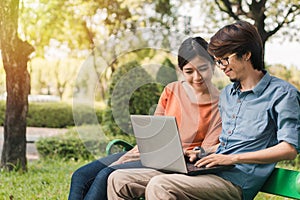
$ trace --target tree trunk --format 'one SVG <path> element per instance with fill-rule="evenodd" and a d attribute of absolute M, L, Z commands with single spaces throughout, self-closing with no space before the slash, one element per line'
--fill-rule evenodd
<path fill-rule="evenodd" d="M 6 110 L 4 126 L 4 141 L 1 162 L 1 167 L 8 169 L 8 170 L 17 169 L 27 170 L 26 149 L 26 119 L 28 108 L 28 95 L 30 91 L 30 77 L 27 68 L 27 63 L 29 59 L 29 56 L 34 50 L 32 46 L 26 42 L 21 41 L 18 37 L 17 33 L 18 27 L 18 18 L 19 0 L 9 0 L 7 1 L 1 1 L 0 13 L 1 31 L 0 42 L 3 65 L 6 73 L 6 89 L 7 93 Z"/>
<path fill-rule="evenodd" d="M 29 54 L 33 51 L 32 46 L 25 42 L 20 41 L 17 37 L 16 41 L 18 41 L 16 45 L 18 48 L 9 48 L 2 49 L 3 62 L 6 74 L 6 86 L 7 94 L 6 109 L 4 129 L 4 140 L 1 163 L 1 166 L 10 170 L 14 169 L 18 169 L 27 170 L 26 152 L 26 119 L 28 108 L 28 96 L 30 89 L 30 78 L 29 74 L 27 70 L 27 63 Z M 17 50 L 18 52 L 14 51 Z"/>

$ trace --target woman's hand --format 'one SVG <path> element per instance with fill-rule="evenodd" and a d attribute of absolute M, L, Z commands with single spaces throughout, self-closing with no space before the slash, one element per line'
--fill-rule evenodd
<path fill-rule="evenodd" d="M 130 162 L 139 160 L 140 159 L 140 155 L 137 145 L 136 146 L 121 157 L 118 160 L 111 164 L 111 165 L 115 165 L 122 164 L 126 162 Z"/>
<path fill-rule="evenodd" d="M 197 155 L 198 155 L 200 151 L 198 150 L 186 150 L 184 153 L 185 156 L 188 157 L 190 162 L 192 163 L 198 159 Z"/>

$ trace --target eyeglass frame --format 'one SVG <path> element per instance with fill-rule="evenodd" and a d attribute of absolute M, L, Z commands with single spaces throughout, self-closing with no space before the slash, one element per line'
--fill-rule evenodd
<path fill-rule="evenodd" d="M 234 56 L 238 54 L 236 53 L 232 53 L 232 54 L 224 58 L 218 59 L 217 60 L 215 56 L 214 55 L 216 65 L 219 67 L 221 66 L 221 65 L 225 67 L 229 65 L 230 63 L 229 64 L 229 59 Z M 226 61 L 226 64 L 222 62 L 225 61 Z"/>

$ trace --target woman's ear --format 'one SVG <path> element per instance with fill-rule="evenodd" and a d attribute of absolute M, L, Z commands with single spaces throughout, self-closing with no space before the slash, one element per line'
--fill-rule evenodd
<path fill-rule="evenodd" d="M 211 63 L 212 74 L 213 73 L 214 74 L 216 66 L 216 64 L 215 63 Z"/>

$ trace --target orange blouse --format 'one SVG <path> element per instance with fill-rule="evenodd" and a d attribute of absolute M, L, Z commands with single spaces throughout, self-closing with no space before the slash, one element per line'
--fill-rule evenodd
<path fill-rule="evenodd" d="M 184 150 L 188 150 L 192 149 L 197 146 L 209 147 L 219 143 L 219 136 L 221 132 L 221 119 L 218 108 L 218 100 L 213 101 L 209 103 L 193 103 L 188 96 L 183 86 L 183 81 L 178 81 L 169 84 L 165 87 L 163 92 L 160 97 L 157 108 L 156 107 L 155 115 L 160 115 L 175 116 L 180 134 L 182 145 Z"/>

